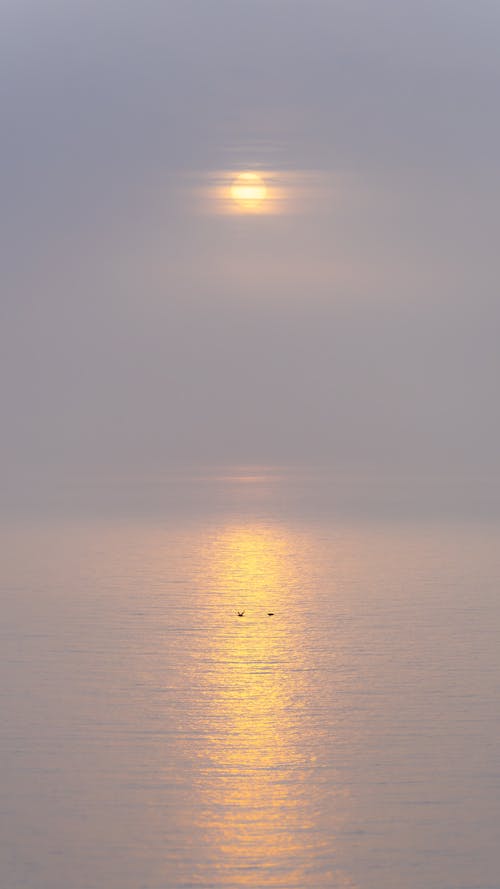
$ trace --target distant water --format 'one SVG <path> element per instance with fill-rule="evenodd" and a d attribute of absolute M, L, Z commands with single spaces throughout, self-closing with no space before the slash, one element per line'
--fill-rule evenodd
<path fill-rule="evenodd" d="M 128 508 L 115 515 L 20 519 L 2 526 L 1 718 L 1 886 L 10 889 L 182 889 L 189 887 L 280 887 L 310 889 L 500 889 L 500 704 L 500 524 L 492 519 L 418 515 L 361 515 L 361 511 L 314 509 L 314 496 L 295 497 L 295 509 L 287 509 L 285 488 L 248 474 L 218 479 L 218 495 L 197 511 L 196 484 L 190 487 L 189 510 L 173 494 L 164 509 Z"/>

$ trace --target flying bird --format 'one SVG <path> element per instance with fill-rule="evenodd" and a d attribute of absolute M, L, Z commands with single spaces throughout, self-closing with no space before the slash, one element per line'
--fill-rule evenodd
<path fill-rule="evenodd" d="M 274 616 L 274 612 L 268 612 L 268 614 L 267 612 L 268 616 Z"/>
<path fill-rule="evenodd" d="M 241 611 L 237 611 L 237 613 L 238 617 L 243 617 L 245 613 L 245 610 Z"/>

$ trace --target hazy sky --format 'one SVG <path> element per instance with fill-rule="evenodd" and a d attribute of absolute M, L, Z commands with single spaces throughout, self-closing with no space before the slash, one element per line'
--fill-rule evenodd
<path fill-rule="evenodd" d="M 487 474 L 499 470 L 500 311 L 498 306 L 500 5 L 496 0 L 328 0 L 115 0 L 3 0 L 0 11 L 2 284 L 1 288 L 1 473 L 17 480 L 39 474 L 152 473 L 191 463 L 275 463 L 326 464 L 341 472 Z M 315 181 L 315 196 L 282 215 L 200 213 L 191 187 L 220 171 L 271 167 L 297 183 Z"/>

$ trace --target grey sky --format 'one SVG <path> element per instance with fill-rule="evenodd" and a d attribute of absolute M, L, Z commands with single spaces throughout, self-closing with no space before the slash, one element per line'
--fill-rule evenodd
<path fill-rule="evenodd" d="M 324 464 L 341 471 L 488 474 L 497 471 L 500 450 L 498 308 L 500 5 L 496 2 L 375 2 L 300 0 L 172 0 L 166 2 L 4 2 L 0 12 L 2 255 L 2 473 L 14 479 L 45 473 L 139 473 L 161 471 L 183 464 L 241 462 Z M 270 163 L 281 169 L 316 173 L 325 188 L 316 204 L 284 217 L 224 218 L 196 213 L 185 183 L 217 169 Z"/>

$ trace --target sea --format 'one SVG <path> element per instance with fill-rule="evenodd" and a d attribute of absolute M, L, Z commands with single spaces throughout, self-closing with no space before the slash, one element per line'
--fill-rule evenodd
<path fill-rule="evenodd" d="M 0 885 L 5 889 L 265 889 L 500 889 L 500 518 L 497 490 L 485 482 L 345 479 L 267 467 L 233 467 L 131 481 L 73 482 L 39 508 L 29 504 L 3 514 L 0 522 L 1 562 Z"/>

